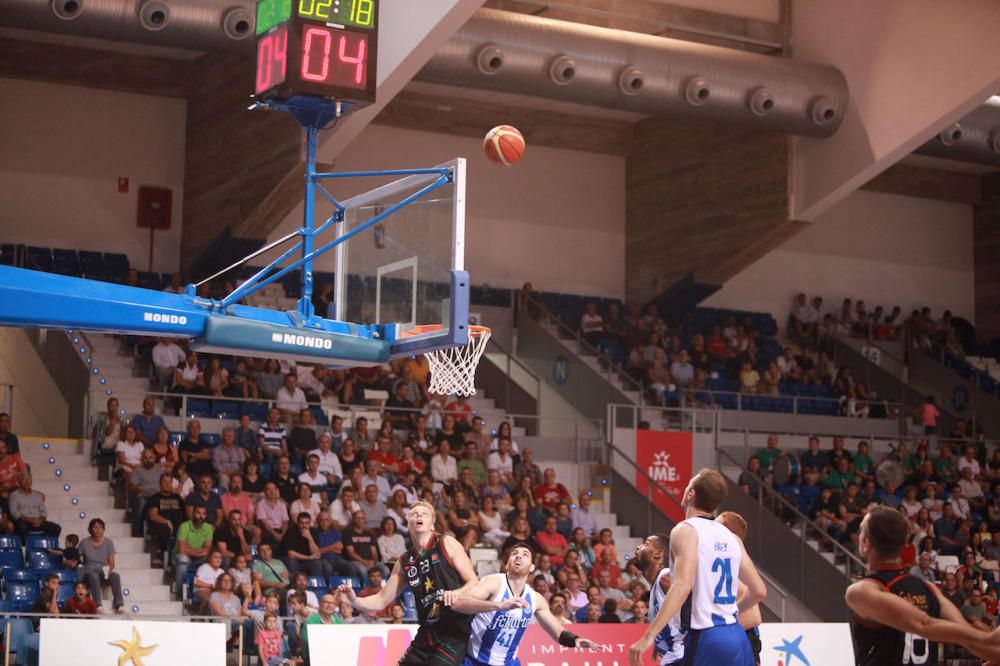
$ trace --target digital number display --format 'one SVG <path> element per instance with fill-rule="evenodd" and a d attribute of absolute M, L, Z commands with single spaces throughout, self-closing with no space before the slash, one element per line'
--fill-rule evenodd
<path fill-rule="evenodd" d="M 287 77 L 288 45 L 289 30 L 287 25 L 282 25 L 258 40 L 257 47 L 257 60 L 255 90 L 255 94 L 259 95 L 285 82 Z"/>
<path fill-rule="evenodd" d="M 373 0 L 298 0 L 298 17 L 346 26 L 368 29 L 372 29 L 376 26 L 377 12 L 377 3 Z"/>
<path fill-rule="evenodd" d="M 293 16 L 289 19 L 272 27 L 257 38 L 255 93 L 261 99 L 285 99 L 298 95 L 309 95 L 362 103 L 374 101 L 377 54 L 377 30 L 365 30 Z M 293 0 L 301 6 L 314 11 L 318 5 L 327 5 L 326 0 Z M 364 0 L 340 0 L 343 6 L 352 11 Z M 370 17 L 362 11 L 360 19 L 377 22 L 373 13 Z M 274 0 L 261 0 L 257 14 L 261 16 L 261 5 Z M 336 0 L 331 0 L 330 8 L 337 9 Z M 371 2 L 372 12 L 377 8 L 378 2 Z M 265 16 L 280 16 L 280 13 Z"/>
<path fill-rule="evenodd" d="M 261 35 L 277 25 L 291 18 L 292 0 L 260 0 L 257 6 L 255 26 L 255 35 Z"/>

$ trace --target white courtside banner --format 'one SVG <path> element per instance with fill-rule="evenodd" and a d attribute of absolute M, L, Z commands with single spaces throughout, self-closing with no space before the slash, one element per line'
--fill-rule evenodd
<path fill-rule="evenodd" d="M 225 666 L 227 633 L 226 624 L 215 622 L 207 623 L 139 621 L 111 619 L 68 619 L 42 618 L 41 623 L 39 666 L 65 666 L 69 664 L 86 664 L 94 666 L 115 666 L 119 664 L 150 666 L 176 666 L 180 665 Z"/>
<path fill-rule="evenodd" d="M 845 623 L 811 623 L 807 624 L 781 623 L 767 623 L 760 626 L 761 648 L 761 666 L 843 666 L 855 663 L 849 624 Z"/>

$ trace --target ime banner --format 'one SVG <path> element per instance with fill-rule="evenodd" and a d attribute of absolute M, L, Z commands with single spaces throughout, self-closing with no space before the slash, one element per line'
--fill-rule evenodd
<path fill-rule="evenodd" d="M 649 492 L 649 477 L 660 487 L 654 486 L 652 493 L 653 505 L 676 522 L 684 520 L 684 511 L 680 506 L 684 491 L 693 475 L 693 434 L 689 432 L 672 432 L 648 430 L 636 430 L 636 464 L 645 474 L 636 471 L 636 488 L 644 494 Z M 664 488 L 670 494 L 669 498 L 660 488 Z"/>
<path fill-rule="evenodd" d="M 318 625 L 310 627 L 309 645 L 311 662 L 314 666 L 396 666 L 418 629 L 418 625 Z M 522 666 L 628 666 L 628 648 L 641 637 L 647 625 L 629 624 L 582 624 L 566 625 L 567 629 L 592 640 L 598 645 L 592 649 L 563 648 L 535 623 L 527 627 L 520 644 L 517 655 Z M 649 655 L 644 664 L 654 664 Z"/>

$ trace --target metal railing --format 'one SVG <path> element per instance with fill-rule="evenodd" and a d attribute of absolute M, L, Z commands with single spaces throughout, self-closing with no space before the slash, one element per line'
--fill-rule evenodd
<path fill-rule="evenodd" d="M 486 350 L 487 359 L 499 368 L 505 375 L 503 402 L 504 406 L 508 408 L 512 403 L 511 385 L 519 387 L 530 395 L 536 402 L 539 413 L 541 409 L 541 378 L 495 339 L 491 337 Z M 493 353 L 498 353 L 503 356 L 502 365 L 489 356 Z M 518 377 L 523 381 L 515 380 L 515 371 Z M 523 384 L 529 384 L 533 385 L 530 389 Z M 500 400 L 499 395 L 495 399 Z"/>
<path fill-rule="evenodd" d="M 552 314 L 543 304 L 536 300 L 529 298 L 524 309 L 533 308 L 541 315 L 542 320 L 555 326 L 557 330 L 556 337 L 561 333 L 567 338 L 576 340 L 581 354 L 597 357 L 601 373 L 610 383 L 614 384 L 614 379 L 620 380 L 622 387 L 626 390 L 639 392 L 639 404 L 643 404 L 644 396 L 641 384 L 621 369 L 619 365 L 598 348 L 592 345 L 583 338 L 582 332 L 569 326 L 556 315 Z M 528 316 L 528 312 L 522 312 L 520 316 Z"/>
<path fill-rule="evenodd" d="M 867 564 L 835 539 L 799 510 L 797 506 L 790 502 L 776 490 L 772 488 L 764 478 L 749 471 L 744 465 L 723 449 L 717 447 L 718 467 L 722 468 L 724 459 L 755 481 L 760 491 L 756 498 L 759 505 L 765 510 L 770 510 L 765 507 L 765 497 L 776 506 L 792 515 L 794 524 L 789 527 L 798 532 L 801 539 L 805 543 L 814 538 L 837 556 L 844 557 L 844 575 L 849 578 L 866 570 Z"/>

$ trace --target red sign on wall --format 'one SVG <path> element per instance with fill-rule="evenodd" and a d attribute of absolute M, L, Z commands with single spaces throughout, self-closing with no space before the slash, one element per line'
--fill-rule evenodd
<path fill-rule="evenodd" d="M 643 493 L 647 493 L 650 485 L 646 475 L 650 476 L 659 488 L 654 486 L 652 497 L 654 505 L 672 519 L 678 522 L 684 519 L 684 511 L 680 506 L 684 491 L 693 475 L 693 437 L 692 433 L 645 430 L 637 430 L 636 435 L 636 464 L 645 474 L 636 472 L 636 488 Z M 671 497 L 668 497 L 659 487 L 665 488 Z"/>

